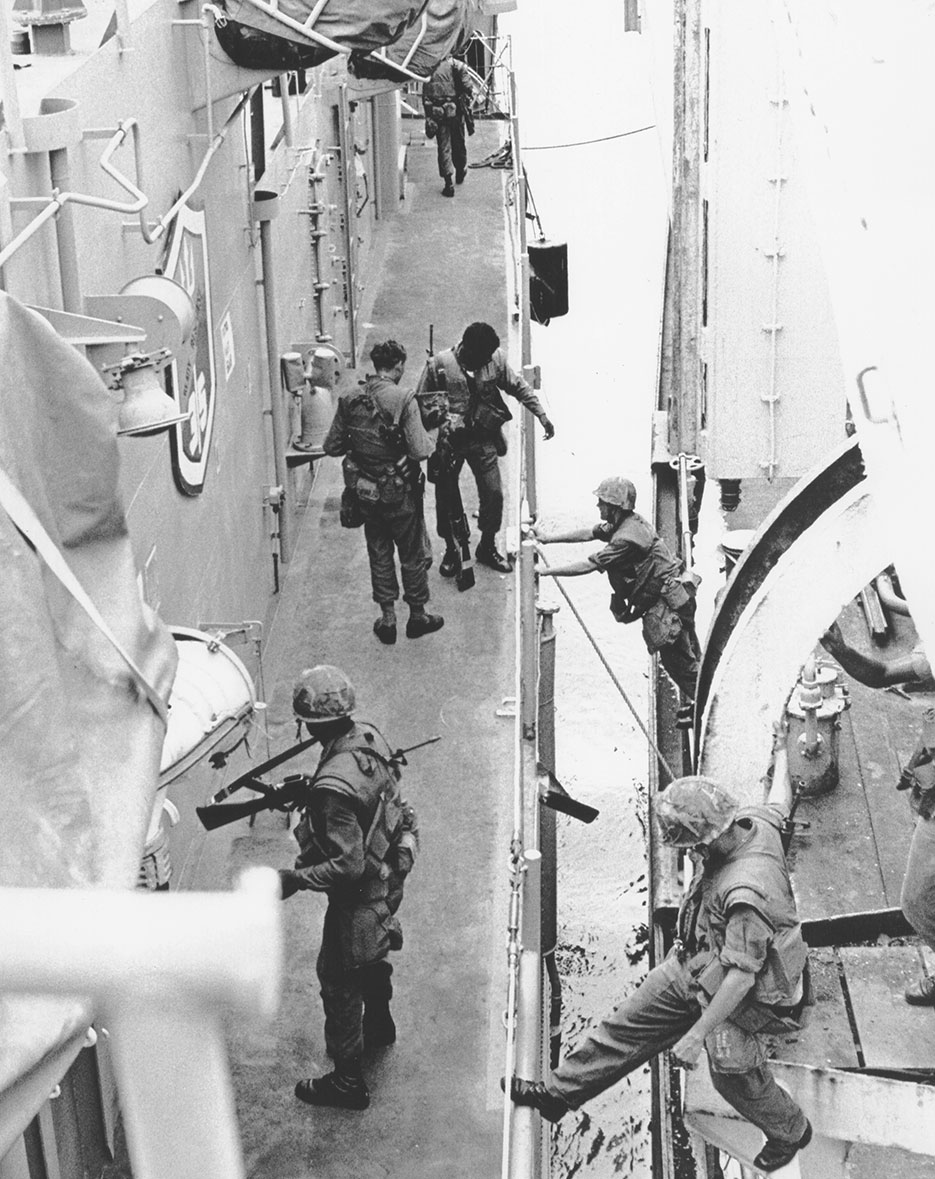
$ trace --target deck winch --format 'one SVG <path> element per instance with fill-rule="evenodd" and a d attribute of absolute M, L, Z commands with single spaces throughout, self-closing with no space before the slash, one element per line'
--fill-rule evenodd
<path fill-rule="evenodd" d="M 793 787 L 803 796 L 821 795 L 835 788 L 839 780 L 840 718 L 850 703 L 846 687 L 840 682 L 837 668 L 828 663 L 818 663 L 812 655 L 805 663 L 800 677 L 786 707 L 788 726 L 786 741 L 790 781 Z"/>

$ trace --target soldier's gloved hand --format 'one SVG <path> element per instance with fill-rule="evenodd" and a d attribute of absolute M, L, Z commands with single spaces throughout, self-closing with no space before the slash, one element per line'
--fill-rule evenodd
<path fill-rule="evenodd" d="M 555 426 L 547 416 L 543 416 L 540 420 L 544 431 L 544 440 L 547 441 L 553 437 L 555 433 Z"/>
<path fill-rule="evenodd" d="M 280 869 L 278 873 L 280 881 L 281 893 L 281 899 L 287 899 L 300 889 L 300 879 L 298 875 L 295 871 L 286 869 Z"/>

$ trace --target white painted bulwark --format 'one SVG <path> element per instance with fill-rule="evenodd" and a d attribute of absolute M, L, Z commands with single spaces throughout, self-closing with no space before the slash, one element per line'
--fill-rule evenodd
<path fill-rule="evenodd" d="M 702 136 L 707 127 L 707 160 L 702 142 L 701 184 L 707 227 L 707 322 L 703 326 L 702 358 L 707 367 L 707 392 L 703 407 L 703 452 L 709 475 L 720 478 L 798 477 L 817 463 L 844 435 L 845 407 L 844 382 L 824 264 L 800 166 L 794 123 L 789 114 L 786 73 L 768 6 L 733 0 L 712 0 L 702 5 L 704 43 L 707 47 L 708 111 L 702 114 Z"/>

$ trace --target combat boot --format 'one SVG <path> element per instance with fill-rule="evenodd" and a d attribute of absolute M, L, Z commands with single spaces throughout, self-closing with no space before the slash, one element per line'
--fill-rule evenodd
<path fill-rule="evenodd" d="M 905 1001 L 911 1005 L 920 1006 L 935 1006 L 935 978 L 928 976 L 922 976 L 917 982 L 905 990 Z"/>
<path fill-rule="evenodd" d="M 754 1160 L 754 1167 L 759 1170 L 768 1173 L 779 1169 L 788 1165 L 799 1151 L 808 1145 L 812 1137 L 812 1127 L 806 1118 L 806 1128 L 800 1139 L 796 1142 L 790 1143 L 768 1138 L 762 1149 Z"/>
<path fill-rule="evenodd" d="M 562 1098 L 549 1092 L 544 1083 L 531 1081 L 514 1076 L 511 1080 L 510 1097 L 515 1104 L 534 1108 L 549 1122 L 556 1122 L 569 1112 L 570 1108 Z M 500 1083 L 501 1089 L 505 1091 L 505 1079 L 501 1076 Z"/>
<path fill-rule="evenodd" d="M 456 168 L 455 180 L 458 185 L 462 184 L 466 176 L 466 168 Z"/>
<path fill-rule="evenodd" d="M 445 178 L 445 184 L 441 195 L 448 197 L 455 197 L 455 190 L 452 176 L 448 174 Z"/>
<path fill-rule="evenodd" d="M 370 1101 L 370 1093 L 362 1076 L 340 1072 L 336 1069 L 322 1077 L 299 1081 L 295 1087 L 295 1097 L 307 1104 L 321 1106 L 330 1106 L 360 1111 L 368 1108 Z"/>
<path fill-rule="evenodd" d="M 493 541 L 482 541 L 475 550 L 475 557 L 476 561 L 500 573 L 508 573 L 512 572 L 512 566 L 507 558 L 498 552 Z"/>
<path fill-rule="evenodd" d="M 438 630 L 444 625 L 444 618 L 439 615 L 434 615 L 423 612 L 411 614 L 406 626 L 406 637 L 411 638 L 419 638 Z"/>

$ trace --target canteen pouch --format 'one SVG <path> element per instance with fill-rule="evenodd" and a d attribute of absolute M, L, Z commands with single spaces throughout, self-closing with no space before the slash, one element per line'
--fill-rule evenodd
<path fill-rule="evenodd" d="M 389 506 L 396 506 L 402 503 L 405 497 L 407 485 L 403 477 L 397 471 L 381 475 L 378 481 L 379 497 L 380 502 Z"/>
<path fill-rule="evenodd" d="M 360 504 L 356 492 L 350 488 L 345 487 L 342 493 L 339 514 L 340 523 L 342 527 L 352 529 L 362 526 L 364 519 L 360 509 Z"/>

